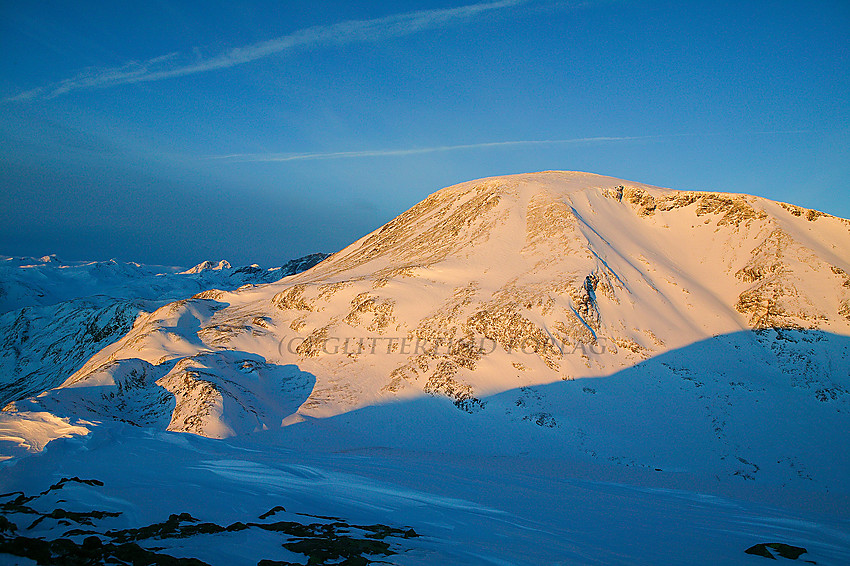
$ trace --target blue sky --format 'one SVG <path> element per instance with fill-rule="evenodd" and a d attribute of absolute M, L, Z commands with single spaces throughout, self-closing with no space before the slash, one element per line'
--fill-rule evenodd
<path fill-rule="evenodd" d="M 485 176 L 555 169 L 589 171 L 672 188 L 750 193 L 850 217 L 850 2 L 501 1 L 480 3 L 438 2 L 151 2 L 138 3 L 68 2 L 0 2 L 0 255 L 58 254 L 64 259 L 117 259 L 186 266 L 207 258 L 270 265 L 314 251 L 336 251 L 444 186 Z"/>

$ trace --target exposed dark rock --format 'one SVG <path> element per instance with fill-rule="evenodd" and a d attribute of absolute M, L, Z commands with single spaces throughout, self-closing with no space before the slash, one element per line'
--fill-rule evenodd
<path fill-rule="evenodd" d="M 277 513 L 278 512 L 284 512 L 286 511 L 284 507 L 282 506 L 276 506 L 259 516 L 259 519 L 265 519 Z"/>
<path fill-rule="evenodd" d="M 771 550 L 775 551 L 780 557 L 795 560 L 799 558 L 802 554 L 807 553 L 806 548 L 789 545 L 784 543 L 759 543 L 745 550 L 745 553 L 760 556 L 771 559 L 776 560 L 776 558 Z M 813 563 L 811 560 L 806 562 Z"/>

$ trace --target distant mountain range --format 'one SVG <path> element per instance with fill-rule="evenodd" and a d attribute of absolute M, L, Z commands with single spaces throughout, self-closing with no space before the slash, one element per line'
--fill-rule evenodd
<path fill-rule="evenodd" d="M 188 270 L 119 262 L 114 260 L 99 262 L 63 262 L 54 255 L 34 258 L 0 256 L 0 303 L 4 312 L 0 315 L 0 405 L 59 385 L 92 355 L 128 332 L 140 314 L 153 311 L 171 301 L 185 299 L 210 287 L 232 290 L 242 286 L 272 282 L 307 269 L 326 258 L 328 254 L 317 253 L 289 261 L 280 267 L 267 269 L 254 265 L 233 268 L 224 260 L 216 264 L 205 261 Z"/>
<path fill-rule="evenodd" d="M 54 255 L 37 258 L 0 256 L 0 314 L 25 307 L 53 305 L 68 300 L 99 295 L 124 299 L 177 300 L 211 287 L 234 289 L 242 285 L 272 282 L 304 270 L 325 258 L 328 254 L 317 253 L 289 261 L 280 267 L 264 269 L 256 264 L 234 268 L 225 259 L 218 262 L 205 261 L 187 270 L 179 267 L 144 265 L 132 262 L 119 262 L 115 260 L 87 262 L 64 262 Z"/>

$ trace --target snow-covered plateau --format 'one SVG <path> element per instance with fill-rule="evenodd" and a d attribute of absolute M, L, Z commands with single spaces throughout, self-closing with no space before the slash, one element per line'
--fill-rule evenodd
<path fill-rule="evenodd" d="M 0 268 L 1 338 L 0 489 L 0 563 L 325 564 L 769 564 L 768 560 L 850 564 L 850 268 L 850 221 L 812 210 L 741 194 L 675 191 L 587 173 L 547 172 L 483 179 L 442 189 L 380 228 L 313 266 L 323 255 L 274 272 L 207 262 L 187 271 L 108 262 L 67 266 L 50 256 L 37 260 L 8 257 Z"/>

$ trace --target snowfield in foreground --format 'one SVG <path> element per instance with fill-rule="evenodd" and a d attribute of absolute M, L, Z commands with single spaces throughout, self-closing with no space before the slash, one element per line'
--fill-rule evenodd
<path fill-rule="evenodd" d="M 341 432 L 338 428 L 312 427 L 296 434 L 298 441 L 265 436 L 217 441 L 178 433 L 148 431 L 123 425 L 108 431 L 99 426 L 87 440 L 55 440 L 47 451 L 4 470 L 4 483 L 33 496 L 64 478 L 99 481 L 103 486 L 74 482 L 25 504 L 42 515 L 60 509 L 81 513 L 73 520 L 50 517 L 29 529 L 40 515 L 3 511 L 18 527 L 18 535 L 54 540 L 74 530 L 79 541 L 95 533 L 104 543 L 133 541 L 142 548 L 175 557 L 193 557 L 210 564 L 253 565 L 264 559 L 305 565 L 308 554 L 298 541 L 313 541 L 319 548 L 344 550 L 340 536 L 368 542 L 383 527 L 394 532 L 379 541 L 389 546 L 364 555 L 378 563 L 417 565 L 432 564 L 760 564 L 766 559 L 743 552 L 757 543 L 781 542 L 808 549 L 802 558 L 824 565 L 847 564 L 850 559 L 850 527 L 843 509 L 830 513 L 810 509 L 821 502 L 804 498 L 771 506 L 760 501 L 764 497 L 780 500 L 784 493 L 749 485 L 726 495 L 717 495 L 709 484 L 688 488 L 687 474 L 629 469 L 583 461 L 529 457 L 514 445 L 510 455 L 474 455 L 455 450 L 421 452 L 373 445 L 342 451 L 314 448 L 325 437 Z M 130 530 L 159 525 L 186 512 L 177 530 L 151 529 L 135 540 L 126 534 Z M 438 417 L 455 409 L 447 404 L 430 413 Z M 110 513 L 82 525 L 83 516 Z M 457 435 L 474 432 L 465 427 L 450 427 Z M 325 535 L 330 527 L 336 530 L 336 538 Z"/>
<path fill-rule="evenodd" d="M 585 173 L 550 172 L 473 181 L 438 191 L 402 215 L 308 270 L 267 284 L 214 288 L 150 309 L 98 311 L 89 321 L 128 319 L 107 332 L 95 322 L 56 349 L 50 338 L 69 303 L 55 304 L 43 323 L 7 333 L 16 349 L 28 340 L 32 369 L 5 388 L 8 402 L 0 418 L 4 531 L 0 552 L 51 560 L 81 552 L 100 561 L 192 557 L 213 564 L 257 563 L 332 564 L 647 564 L 762 563 L 768 556 L 827 564 L 850 563 L 850 367 L 850 222 L 811 210 L 746 195 L 673 191 Z M 85 357 L 46 357 L 86 343 Z M 188 278 L 223 267 L 209 264 L 179 275 Z"/>

